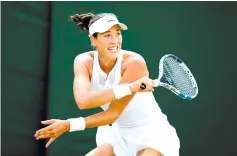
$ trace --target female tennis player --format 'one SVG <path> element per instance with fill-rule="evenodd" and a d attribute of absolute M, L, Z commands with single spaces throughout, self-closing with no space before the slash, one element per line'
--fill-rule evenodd
<path fill-rule="evenodd" d="M 126 30 L 128 26 L 119 22 L 117 18 L 114 14 L 108 13 L 96 14 L 89 13 L 87 14 L 74 15 L 70 18 L 76 22 L 83 32 L 89 30 L 89 37 L 92 45 L 95 49 L 95 51 L 86 52 L 78 55 L 75 59 L 74 64 L 74 95 L 76 103 L 80 109 L 87 109 L 100 107 L 104 110 L 97 114 L 83 118 L 83 117 L 60 120 L 53 119 L 44 121 L 41 123 L 49 126 L 36 131 L 35 136 L 37 140 L 51 138 L 46 145 L 47 148 L 56 138 L 66 132 L 81 131 L 90 128 L 98 127 L 96 137 L 97 148 L 89 152 L 86 156 L 164 156 L 179 156 L 180 143 L 175 129 L 169 123 L 166 116 L 162 112 L 152 93 L 153 89 L 154 81 L 150 79 L 147 67 L 145 61 L 142 56 L 134 52 L 121 49 L 122 43 L 122 39 L 121 30 Z M 145 90 L 140 89 L 142 82 L 147 86 Z"/>

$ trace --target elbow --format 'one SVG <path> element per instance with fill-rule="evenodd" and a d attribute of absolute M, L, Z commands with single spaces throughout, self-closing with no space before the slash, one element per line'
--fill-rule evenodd
<path fill-rule="evenodd" d="M 112 124 L 116 122 L 118 118 L 119 117 L 114 117 L 111 119 L 111 123 L 109 124 Z"/>
<path fill-rule="evenodd" d="M 112 117 L 111 122 L 111 124 L 115 123 L 119 117 L 119 115 L 114 115 L 116 116 Z"/>
<path fill-rule="evenodd" d="M 87 109 L 86 105 L 87 107 L 87 103 L 85 99 L 81 97 L 77 99 L 76 98 L 76 103 L 79 109 L 82 110 Z"/>
<path fill-rule="evenodd" d="M 121 113 L 115 112 L 110 113 L 112 114 L 110 117 L 110 124 L 113 124 L 115 122 L 117 122 L 115 121 L 119 118 L 120 114 Z"/>

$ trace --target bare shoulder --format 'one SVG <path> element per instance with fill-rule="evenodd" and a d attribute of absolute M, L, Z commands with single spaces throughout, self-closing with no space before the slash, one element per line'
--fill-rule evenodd
<path fill-rule="evenodd" d="M 91 78 L 93 65 L 94 55 L 94 51 L 88 51 L 90 52 L 85 52 L 77 55 L 74 60 L 74 70 L 76 74 L 76 71 L 84 69 L 84 71 L 86 71 L 89 75 L 90 80 Z"/>
<path fill-rule="evenodd" d="M 146 63 L 143 57 L 139 54 L 135 52 L 130 51 L 126 51 L 125 49 L 124 56 L 124 60 L 123 65 L 124 63 L 124 68 L 127 68 L 129 66 L 137 66 L 141 67 L 139 66 L 145 66 L 146 68 Z"/>
<path fill-rule="evenodd" d="M 124 54 L 122 69 L 122 73 L 121 74 L 123 78 L 124 82 L 126 79 L 126 81 L 131 82 L 140 78 L 144 76 L 149 76 L 149 71 L 148 71 L 146 63 L 143 57 L 139 54 L 135 52 L 127 51 L 125 51 Z"/>
<path fill-rule="evenodd" d="M 92 51 L 88 51 L 90 52 L 85 52 L 77 55 L 74 60 L 74 63 L 80 63 L 78 62 L 82 63 L 87 64 L 91 62 L 93 62 L 93 58 L 94 52 Z"/>

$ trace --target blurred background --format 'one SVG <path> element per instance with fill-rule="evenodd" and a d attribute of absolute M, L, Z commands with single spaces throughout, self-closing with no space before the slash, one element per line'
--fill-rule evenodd
<path fill-rule="evenodd" d="M 95 140 L 96 129 L 90 129 L 83 132 L 66 133 L 55 141 L 49 148 L 45 149 L 45 141 L 36 141 L 33 136 L 36 130 L 44 126 L 39 122 L 46 119 L 55 118 L 64 119 L 81 116 L 87 116 L 100 111 L 100 108 L 82 111 L 78 109 L 74 100 L 72 89 L 73 77 L 73 63 L 75 56 L 83 52 L 91 50 L 88 35 L 80 32 L 75 23 L 68 21 L 70 15 L 91 12 L 96 13 L 111 12 L 117 15 L 120 21 L 128 25 L 128 31 L 123 31 L 123 49 L 134 51 L 145 57 L 151 78 L 156 78 L 159 59 L 164 55 L 170 53 L 177 55 L 186 63 L 193 73 L 199 85 L 199 94 L 196 99 L 189 101 L 183 100 L 164 88 L 157 88 L 154 94 L 162 110 L 167 116 L 170 123 L 175 127 L 181 142 L 180 156 L 237 156 L 237 104 L 236 100 L 237 60 L 237 2 L 28 2 L 1 2 L 1 81 L 2 85 L 1 126 L 2 156 L 81 156 L 96 147 Z"/>

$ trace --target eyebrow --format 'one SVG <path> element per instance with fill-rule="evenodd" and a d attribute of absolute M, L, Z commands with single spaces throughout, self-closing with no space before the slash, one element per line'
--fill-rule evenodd
<path fill-rule="evenodd" d="M 103 33 L 101 34 L 103 34 L 111 32 L 112 31 L 107 31 Z M 119 28 L 115 31 L 120 31 L 122 29 Z"/>

